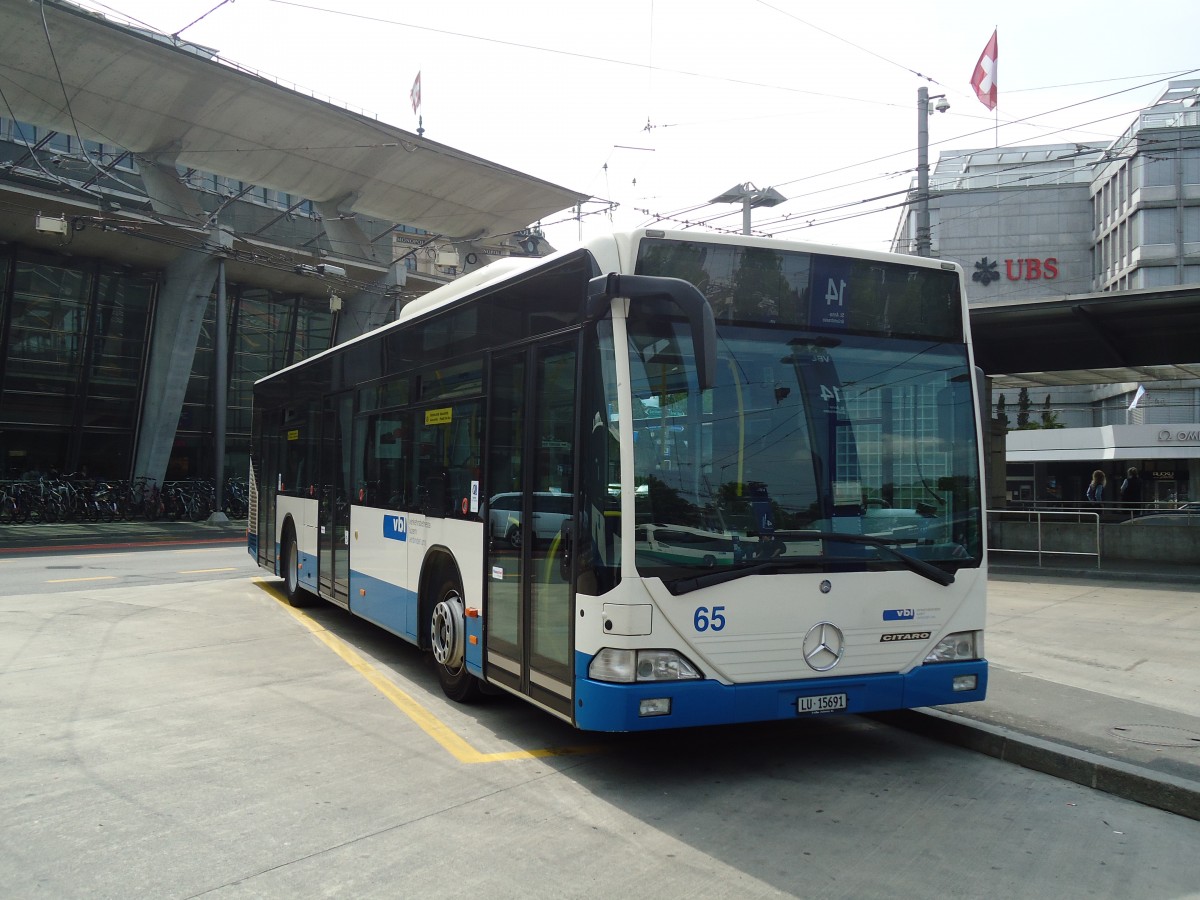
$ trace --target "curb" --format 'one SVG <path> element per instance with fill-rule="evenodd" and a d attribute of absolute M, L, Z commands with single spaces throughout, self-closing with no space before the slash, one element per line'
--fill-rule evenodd
<path fill-rule="evenodd" d="M 906 730 L 923 735 L 1120 797 L 1195 820 L 1200 820 L 1200 783 L 1154 772 L 1139 766 L 1112 760 L 1086 751 L 1071 748 L 997 726 L 963 718 L 932 709 L 870 714 L 866 717 Z"/>
<path fill-rule="evenodd" d="M 246 542 L 245 529 L 229 525 L 212 525 L 190 523 L 172 523 L 152 528 L 143 528 L 120 525 L 107 529 L 102 525 L 93 528 L 72 523 L 64 525 L 0 526 L 0 556 L 21 553 L 68 552 L 92 552 L 117 549 L 149 548 L 191 544 L 230 543 Z"/>
<path fill-rule="evenodd" d="M 1056 577 L 1088 580 L 1117 581 L 1194 586 L 1200 585 L 1200 573 L 1161 571 L 1140 572 L 1112 569 L 1081 569 L 995 564 L 988 564 L 988 576 L 997 575 L 1011 577 Z"/>
<path fill-rule="evenodd" d="M 245 543 L 244 537 L 197 537 L 184 539 L 148 539 L 79 544 L 59 543 L 11 546 L 0 546 L 0 555 L 17 553 L 76 552 L 100 552 L 109 550 L 162 548 L 178 546 L 194 546 L 198 544 L 226 544 Z"/>

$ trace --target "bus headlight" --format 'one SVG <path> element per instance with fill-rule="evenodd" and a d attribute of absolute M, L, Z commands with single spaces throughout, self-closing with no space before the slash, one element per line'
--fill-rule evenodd
<path fill-rule="evenodd" d="M 655 681 L 673 681 L 702 678 L 699 670 L 688 660 L 676 651 L 665 649 L 639 650 L 604 648 L 590 662 L 588 672 L 590 678 L 601 681 L 624 683 Z"/>
<path fill-rule="evenodd" d="M 964 631 L 950 634 L 941 639 L 926 657 L 924 663 L 931 663 L 970 660 L 978 659 L 980 647 L 979 632 L 975 631 Z"/>

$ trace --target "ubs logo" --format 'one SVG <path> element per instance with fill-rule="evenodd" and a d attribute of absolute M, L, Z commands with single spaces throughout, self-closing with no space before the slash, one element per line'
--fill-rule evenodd
<path fill-rule="evenodd" d="M 1031 258 L 1005 259 L 1005 278 L 1010 281 L 1054 280 L 1059 276 L 1058 260 L 1055 256 L 1042 259 Z M 974 264 L 975 271 L 972 275 L 972 280 L 986 287 L 991 283 L 1002 279 L 998 269 L 998 260 L 990 260 L 986 256 Z"/>
<path fill-rule="evenodd" d="M 999 280 L 1000 276 L 997 270 L 997 261 L 991 260 L 984 256 L 981 260 L 975 263 L 975 270 L 971 279 L 987 287 L 992 281 Z"/>

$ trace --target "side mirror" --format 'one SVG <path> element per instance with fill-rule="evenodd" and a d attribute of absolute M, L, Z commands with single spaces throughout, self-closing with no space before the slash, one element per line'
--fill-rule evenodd
<path fill-rule="evenodd" d="M 606 314 L 613 298 L 624 297 L 635 303 L 653 299 L 665 299 L 677 306 L 688 320 L 694 349 L 697 378 L 700 390 L 711 388 L 715 381 L 716 365 L 716 338 L 715 319 L 711 306 L 701 292 L 692 284 L 682 279 L 652 276 L 621 275 L 612 273 L 590 279 L 585 315 L 588 321 L 593 321 Z"/>

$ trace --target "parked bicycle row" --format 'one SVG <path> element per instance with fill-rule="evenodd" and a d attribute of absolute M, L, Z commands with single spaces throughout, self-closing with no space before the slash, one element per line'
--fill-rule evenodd
<path fill-rule="evenodd" d="M 8 524 L 157 519 L 202 521 L 216 510 L 216 489 L 211 479 L 194 479 L 166 482 L 160 487 L 154 478 L 140 477 L 130 480 L 105 480 L 76 475 L 68 475 L 0 482 L 0 524 Z M 224 485 L 222 511 L 231 519 L 246 518 L 248 506 L 248 494 L 245 479 L 229 479 Z"/>

